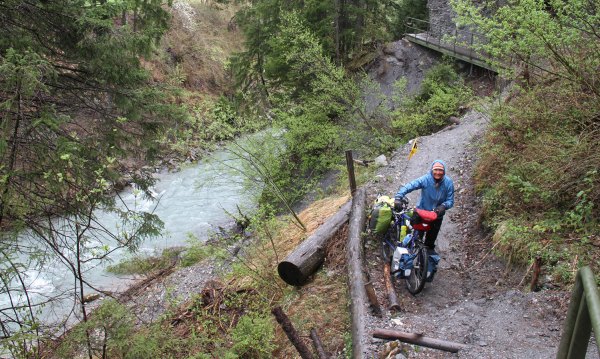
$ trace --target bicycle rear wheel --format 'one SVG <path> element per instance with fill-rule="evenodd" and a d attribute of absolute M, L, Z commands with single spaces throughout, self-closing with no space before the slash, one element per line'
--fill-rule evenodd
<path fill-rule="evenodd" d="M 417 254 L 413 260 L 413 267 L 409 275 L 406 279 L 406 283 L 408 291 L 413 295 L 417 294 L 423 290 L 426 281 L 427 275 L 428 258 L 427 249 L 423 247 L 419 248 Z"/>

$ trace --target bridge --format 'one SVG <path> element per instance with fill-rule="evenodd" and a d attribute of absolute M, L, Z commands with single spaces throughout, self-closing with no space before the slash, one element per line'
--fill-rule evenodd
<path fill-rule="evenodd" d="M 496 73 L 498 72 L 497 68 L 490 65 L 488 61 L 491 58 L 485 54 L 479 53 L 472 49 L 474 38 L 480 36 L 465 30 L 458 31 L 455 29 L 450 33 L 443 33 L 443 31 L 433 31 L 431 25 L 428 21 L 408 17 L 406 25 L 407 30 L 404 36 L 407 40 L 441 53 Z M 444 35 L 450 35 L 444 39 Z"/>

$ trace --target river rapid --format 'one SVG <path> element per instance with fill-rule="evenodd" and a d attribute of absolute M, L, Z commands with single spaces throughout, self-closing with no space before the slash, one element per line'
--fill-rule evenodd
<path fill-rule="evenodd" d="M 191 239 L 204 241 L 221 226 L 226 226 L 233 221 L 227 213 L 237 213 L 237 205 L 246 212 L 255 208 L 255 197 L 253 191 L 244 188 L 243 161 L 238 154 L 242 147 L 253 146 L 264 142 L 264 136 L 278 137 L 271 131 L 266 131 L 249 136 L 223 147 L 198 163 L 184 165 L 181 169 L 173 172 L 163 171 L 154 175 L 156 181 L 151 190 L 152 197 L 145 196 L 138 190 L 130 186 L 116 196 L 121 209 L 127 208 L 136 212 L 154 213 L 163 221 L 164 227 L 161 235 L 150 238 L 141 243 L 136 254 L 149 255 L 160 254 L 165 248 L 187 246 Z M 75 279 L 74 275 L 62 261 L 57 259 L 45 262 L 43 266 L 35 265 L 26 258 L 18 258 L 21 263 L 32 263 L 20 274 L 29 291 L 30 299 L 35 303 L 43 303 L 49 298 L 60 297 L 61 299 L 43 306 L 36 316 L 48 325 L 64 322 L 70 313 L 76 313 L 67 321 L 73 323 L 79 317 L 77 306 L 74 301 Z M 108 265 L 117 263 L 132 256 L 132 252 L 122 249 L 112 251 L 114 244 L 103 246 L 111 252 L 107 259 L 85 267 L 84 278 L 96 288 L 105 291 L 119 292 L 125 289 L 136 279 L 132 276 L 117 276 L 106 271 Z M 112 212 L 98 210 L 93 213 L 100 224 L 113 234 L 124 230 L 118 215 Z M 0 294 L 0 307 L 5 308 L 16 303 L 26 303 L 25 295 L 14 295 L 10 297 L 5 293 Z M 19 242 L 35 243 L 35 239 L 26 233 L 19 235 Z M 89 246 L 97 248 L 104 244 L 101 235 L 90 240 L 99 242 Z M 85 294 L 93 293 L 93 289 L 85 288 Z M 21 285 L 15 282 L 13 288 Z M 61 219 L 57 219 L 58 226 Z"/>

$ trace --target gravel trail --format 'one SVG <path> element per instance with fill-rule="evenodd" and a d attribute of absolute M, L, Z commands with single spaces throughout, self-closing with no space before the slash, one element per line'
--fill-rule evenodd
<path fill-rule="evenodd" d="M 403 282 L 395 281 L 396 291 L 402 308 L 401 312 L 391 312 L 385 308 L 383 318 L 369 317 L 367 327 L 369 331 L 375 328 L 382 328 L 422 334 L 427 337 L 467 344 L 469 349 L 454 354 L 432 349 L 425 349 L 403 344 L 394 349 L 383 340 L 370 338 L 369 357 L 402 358 L 396 351 L 409 358 L 555 358 L 570 293 L 552 290 L 533 292 L 528 291 L 528 282 L 519 287 L 526 268 L 515 270 L 507 269 L 505 262 L 493 255 L 490 237 L 482 233 L 478 223 L 480 200 L 474 193 L 472 177 L 478 141 L 484 134 L 488 121 L 485 115 L 476 111 L 469 111 L 455 124 L 437 133 L 418 139 L 418 152 L 408 161 L 409 144 L 396 151 L 387 166 L 379 169 L 377 176 L 369 186 L 369 202 L 373 201 L 377 194 L 393 195 L 401 185 L 426 173 L 432 161 L 439 158 L 445 161 L 448 168 L 447 173 L 455 182 L 455 206 L 448 211 L 435 246 L 442 258 L 433 283 L 427 283 L 424 291 L 414 297 L 407 291 Z M 372 240 L 367 244 L 367 266 L 383 308 L 388 306 L 383 279 L 383 264 L 378 241 Z M 418 196 L 418 191 L 409 194 L 411 205 L 416 203 Z M 599 357 L 591 348 L 587 357 Z"/>

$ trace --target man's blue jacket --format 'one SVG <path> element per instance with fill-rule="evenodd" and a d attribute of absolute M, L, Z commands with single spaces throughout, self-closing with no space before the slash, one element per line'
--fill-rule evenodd
<path fill-rule="evenodd" d="M 445 163 L 441 160 L 435 160 L 431 165 L 429 173 L 426 174 L 401 187 L 395 196 L 398 199 L 415 190 L 421 189 L 421 197 L 416 207 L 425 210 L 433 210 L 442 203 L 447 210 L 454 206 L 454 187 L 452 179 L 445 174 L 447 172 Z M 437 162 L 441 163 L 444 167 L 445 175 L 438 184 L 434 179 L 432 173 L 433 164 Z"/>

